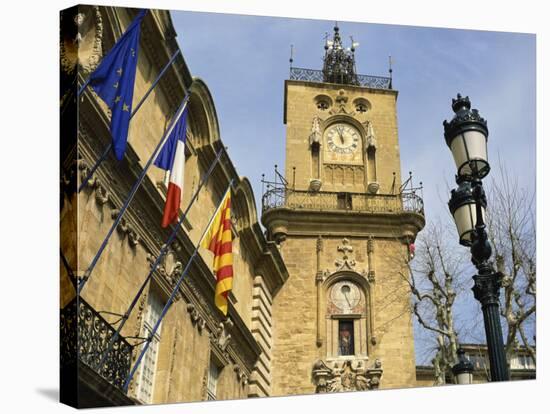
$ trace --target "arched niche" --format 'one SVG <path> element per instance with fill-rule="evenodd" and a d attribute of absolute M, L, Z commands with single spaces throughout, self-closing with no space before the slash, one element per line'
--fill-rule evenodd
<path fill-rule="evenodd" d="M 322 311 L 324 315 L 325 325 L 324 337 L 326 345 L 326 354 L 327 360 L 337 360 L 366 359 L 371 351 L 372 344 L 374 319 L 371 290 L 371 286 L 365 276 L 353 271 L 340 271 L 332 274 L 326 278 L 323 284 L 323 295 L 321 303 Z"/>

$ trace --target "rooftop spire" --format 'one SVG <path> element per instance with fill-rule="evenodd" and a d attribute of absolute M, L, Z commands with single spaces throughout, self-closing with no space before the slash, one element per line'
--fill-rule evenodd
<path fill-rule="evenodd" d="M 353 38 L 351 38 L 351 47 L 344 48 L 340 34 L 338 25 L 336 21 L 334 28 L 333 40 L 329 40 L 327 35 L 324 48 L 325 50 L 323 69 L 323 82 L 346 84 L 358 84 L 357 76 L 356 72 L 354 51 L 358 44 L 353 42 Z"/>

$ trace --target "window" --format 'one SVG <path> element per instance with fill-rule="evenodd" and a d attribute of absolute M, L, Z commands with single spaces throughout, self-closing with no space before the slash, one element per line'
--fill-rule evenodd
<path fill-rule="evenodd" d="M 487 365 L 486 364 L 485 357 L 481 355 L 467 355 L 467 359 L 473 364 L 475 370 L 476 369 L 485 369 Z"/>
<path fill-rule="evenodd" d="M 367 106 L 363 103 L 358 103 L 356 106 L 356 110 L 361 113 L 363 113 L 367 111 Z"/>
<path fill-rule="evenodd" d="M 139 368 L 137 398 L 145 403 L 152 403 L 153 398 L 154 384 L 159 346 L 162 322 L 151 342 L 151 343 L 140 364 Z M 145 338 L 149 336 L 160 316 L 164 307 L 164 303 L 158 293 L 154 290 L 150 290 L 147 303 L 141 336 Z"/>
<path fill-rule="evenodd" d="M 316 106 L 319 111 L 325 111 L 329 109 L 332 105 L 332 100 L 329 96 L 325 95 L 319 95 L 315 97 L 314 101 Z"/>
<path fill-rule="evenodd" d="M 358 113 L 363 114 L 370 110 L 371 109 L 371 105 L 369 101 L 367 99 L 363 98 L 358 98 L 353 101 L 353 102 L 355 109 Z"/>
<path fill-rule="evenodd" d="M 338 193 L 337 196 L 337 208 L 341 210 L 352 210 L 352 199 L 351 194 L 347 193 Z"/>
<path fill-rule="evenodd" d="M 207 400 L 216 400 L 216 396 L 217 384 L 220 372 L 219 366 L 211 358 L 209 369 L 207 381 Z"/>
<path fill-rule="evenodd" d="M 354 327 L 353 320 L 338 320 L 338 343 L 339 355 L 344 356 L 354 355 Z"/>
<path fill-rule="evenodd" d="M 317 108 L 322 111 L 323 111 L 327 110 L 329 106 L 328 102 L 324 101 L 319 101 L 317 104 Z"/>
<path fill-rule="evenodd" d="M 532 358 L 530 356 L 526 355 L 519 355 L 512 357 L 512 358 L 510 362 L 510 368 L 513 369 L 535 369 L 535 365 Z"/>

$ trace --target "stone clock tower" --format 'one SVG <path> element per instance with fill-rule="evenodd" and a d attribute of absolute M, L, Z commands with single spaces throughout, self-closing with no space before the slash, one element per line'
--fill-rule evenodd
<path fill-rule="evenodd" d="M 271 383 L 272 395 L 284 395 L 415 386 L 415 361 L 410 296 L 406 280 L 411 244 L 424 225 L 422 201 L 413 188 L 402 191 L 396 112 L 397 91 L 392 89 L 391 78 L 357 75 L 355 65 L 355 43 L 345 49 L 339 33 L 339 28 L 335 26 L 333 40 L 326 40 L 323 70 L 291 68 L 290 79 L 285 82 L 284 121 L 287 127 L 285 176 L 268 183 L 264 196 L 262 220 L 270 239 L 278 243 L 290 277 L 273 299 L 270 344 Z"/>

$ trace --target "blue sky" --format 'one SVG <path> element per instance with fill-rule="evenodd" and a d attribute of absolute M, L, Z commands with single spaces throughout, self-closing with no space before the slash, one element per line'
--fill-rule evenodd
<path fill-rule="evenodd" d="M 473 106 L 487 119 L 489 128 L 489 156 L 495 168 L 499 156 L 522 187 L 535 191 L 535 93 L 535 35 L 528 34 L 343 22 L 339 22 L 340 31 L 347 44 L 350 34 L 360 45 L 356 52 L 357 71 L 361 74 L 388 76 L 388 55 L 393 57 L 394 88 L 398 90 L 398 121 L 403 179 L 412 170 L 416 182 L 423 181 L 425 207 L 427 220 L 448 219 L 447 203 L 449 190 L 454 184 L 455 167 L 443 137 L 442 120 L 452 118 L 451 99 L 459 92 L 470 97 Z M 205 80 L 213 96 L 220 124 L 221 136 L 240 175 L 247 176 L 253 185 L 259 211 L 261 196 L 261 173 L 272 174 L 273 164 L 284 166 L 285 132 L 283 121 L 283 104 L 284 80 L 288 77 L 290 44 L 294 45 L 294 66 L 321 70 L 325 32 L 332 33 L 333 21 L 293 19 L 176 11 L 171 13 L 180 46 L 192 74 Z M 471 299 L 466 308 L 476 303 Z"/>

